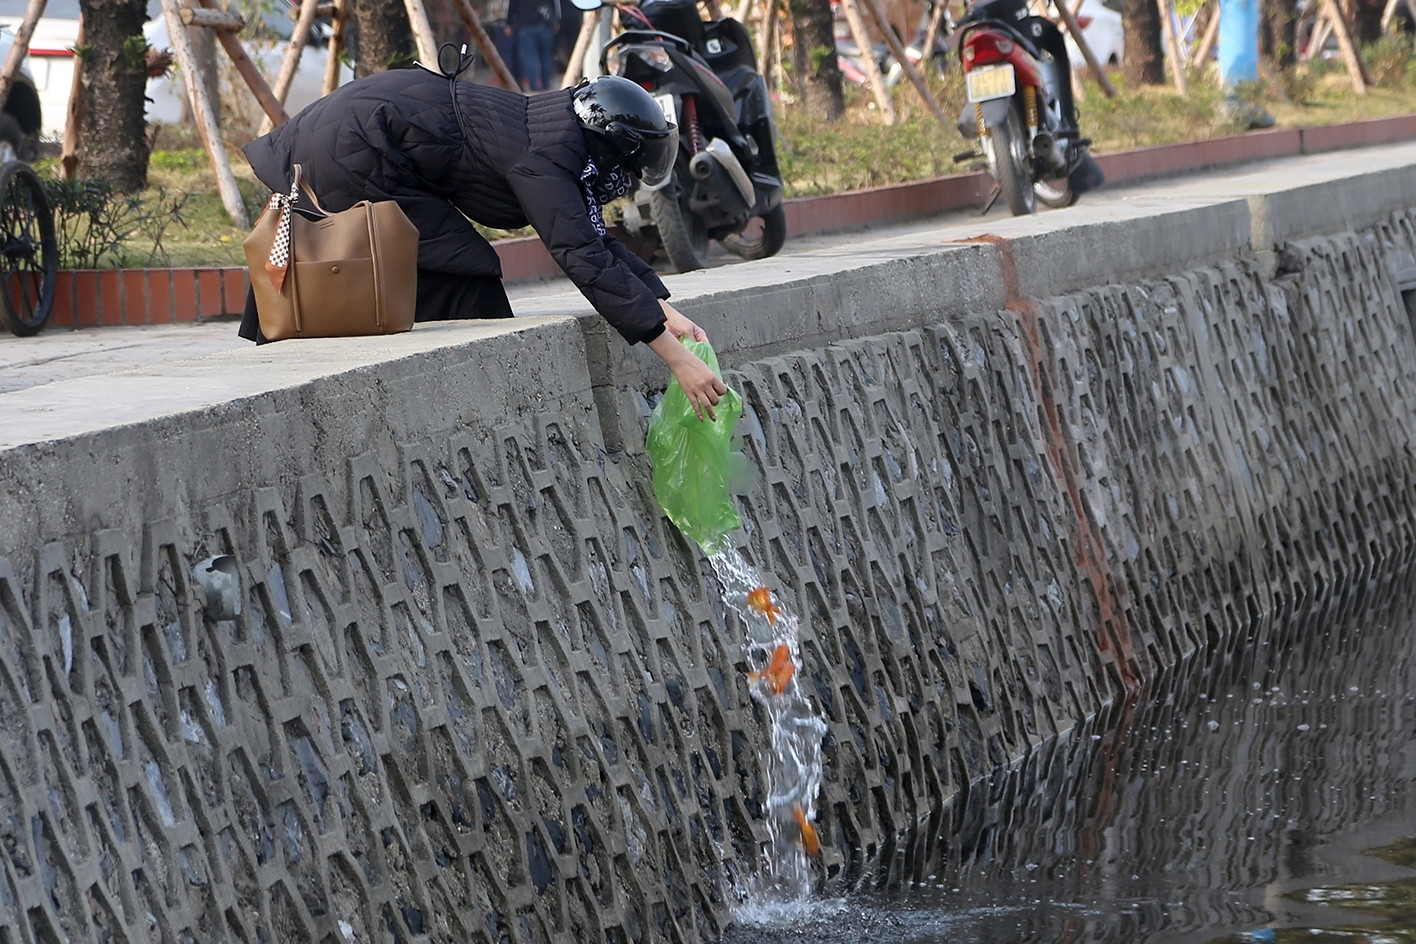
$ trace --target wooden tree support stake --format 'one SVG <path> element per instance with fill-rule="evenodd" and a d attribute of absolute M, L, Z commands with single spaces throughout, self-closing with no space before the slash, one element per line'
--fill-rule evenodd
<path fill-rule="evenodd" d="M 785 40 L 783 26 L 785 17 L 780 15 L 773 18 L 772 27 L 772 61 L 770 73 L 775 78 L 775 84 L 770 87 L 780 91 L 785 90 L 787 83 L 787 73 L 784 63 Z"/>
<path fill-rule="evenodd" d="M 30 0 L 21 23 L 15 34 L 15 39 L 3 67 L 0 71 L 0 109 L 7 100 L 15 77 L 28 52 L 29 43 L 36 25 L 43 13 L 48 0 Z"/>
<path fill-rule="evenodd" d="M 783 77 L 778 68 L 780 64 L 777 54 L 781 18 L 782 14 L 779 8 L 779 0 L 767 0 L 763 8 L 763 50 L 760 64 L 769 88 L 775 92 L 782 90 Z"/>
<path fill-rule="evenodd" d="M 322 90 L 325 96 L 339 86 L 340 72 L 340 64 L 345 46 L 345 33 L 348 14 L 348 0 L 332 0 L 330 15 L 331 23 L 331 34 L 328 44 L 328 57 Z"/>
<path fill-rule="evenodd" d="M 299 63 L 318 15 L 319 0 L 302 0 L 299 15 L 294 26 L 282 63 L 281 68 L 272 90 L 277 99 L 284 105 L 298 68 Z"/>
<path fill-rule="evenodd" d="M 1056 6 L 1059 16 L 1076 44 L 1092 74 L 1105 95 L 1109 98 L 1115 98 L 1117 94 L 1116 90 L 1086 40 L 1073 12 L 1065 2 L 1057 2 Z"/>
<path fill-rule="evenodd" d="M 1390 29 L 1390 25 L 1398 7 L 1404 5 L 1414 21 L 1416 21 L 1416 0 L 1387 0 L 1380 22 L 1382 32 L 1385 33 Z"/>
<path fill-rule="evenodd" d="M 570 88 L 577 84 L 584 74 L 584 61 L 600 24 L 601 9 L 587 12 L 584 16 L 562 80 L 562 88 Z"/>
<path fill-rule="evenodd" d="M 1184 97 L 1188 97 L 1188 84 L 1186 74 L 1186 60 L 1181 54 L 1171 6 L 1169 0 L 1157 0 L 1158 11 L 1161 19 L 1163 39 L 1170 59 L 1176 90 Z"/>
<path fill-rule="evenodd" d="M 429 68 L 435 69 L 438 64 L 438 45 L 435 40 L 427 13 L 422 0 L 403 0 L 419 53 L 420 60 Z"/>
<path fill-rule="evenodd" d="M 842 9 L 845 14 L 850 31 L 860 53 L 862 67 L 866 75 L 885 124 L 892 125 L 896 123 L 897 117 L 889 92 L 874 57 L 869 37 L 854 0 L 840 0 Z"/>
<path fill-rule="evenodd" d="M 945 115 L 918 72 L 910 61 L 901 43 L 875 0 L 859 0 L 866 8 L 877 28 L 884 36 L 886 42 L 904 73 L 916 88 L 927 107 L 946 128 L 955 128 L 954 122 Z M 868 45 L 864 54 L 869 55 Z"/>
<path fill-rule="evenodd" d="M 246 27 L 246 21 L 241 15 L 217 9 L 203 8 L 196 9 L 183 7 L 179 11 L 184 24 L 190 27 L 201 27 L 238 34 Z"/>
<path fill-rule="evenodd" d="M 1344 14 L 1334 0 L 1323 0 L 1322 7 L 1337 39 L 1341 54 L 1350 76 L 1354 92 L 1359 95 L 1366 95 L 1368 85 L 1373 83 L 1355 47 Z"/>
<path fill-rule="evenodd" d="M 280 125 L 289 120 L 282 103 L 275 97 L 266 80 L 246 53 L 234 33 L 223 27 L 217 27 L 214 32 L 231 61 L 273 124 Z M 198 0 L 203 10 L 187 11 L 192 13 L 215 12 L 215 0 Z M 190 41 L 184 27 L 183 37 L 190 49 Z"/>
<path fill-rule="evenodd" d="M 199 130 L 216 174 L 218 187 L 223 204 L 234 224 L 240 228 L 248 228 L 250 224 L 227 154 L 217 119 L 213 111 L 210 99 L 201 81 L 199 68 L 185 25 L 182 21 L 176 0 L 162 0 L 162 5 L 172 43 L 190 95 Z"/>
<path fill-rule="evenodd" d="M 921 48 L 922 62 L 927 63 L 932 59 L 935 45 L 947 12 L 948 0 L 933 0 L 933 7 Z"/>
<path fill-rule="evenodd" d="M 1325 16 L 1319 15 L 1317 18 L 1310 36 L 1308 46 L 1302 57 L 1305 62 L 1321 54 L 1321 51 L 1332 31 L 1332 24 Z"/>
<path fill-rule="evenodd" d="M 454 0 L 454 5 L 459 15 L 469 30 L 480 53 L 490 66 L 494 75 L 504 87 L 514 90 L 519 89 L 518 83 L 500 56 L 494 44 L 486 32 L 469 0 Z"/>
<path fill-rule="evenodd" d="M 78 162 L 79 133 L 83 112 L 81 89 L 84 64 L 80 57 L 75 56 L 60 162 L 62 178 L 71 183 L 76 177 Z M 84 18 L 80 13 L 75 40 L 76 47 L 83 47 L 85 39 Z"/>
<path fill-rule="evenodd" d="M 1217 41 L 1220 19 L 1217 2 L 1212 9 L 1212 14 L 1206 26 L 1205 32 L 1195 51 L 1191 64 L 1196 68 L 1200 68 L 1208 61 Z"/>
<path fill-rule="evenodd" d="M 760 71 L 770 91 L 777 87 L 772 83 L 771 68 L 771 23 L 775 15 L 776 0 L 763 0 L 758 12 L 759 22 L 758 28 L 754 32 L 754 39 L 757 46 L 756 53 Z"/>
<path fill-rule="evenodd" d="M 284 106 L 315 21 L 319 14 L 320 0 L 302 0 L 300 9 L 283 57 L 280 71 L 272 88 L 272 93 L 276 100 Z M 274 121 L 268 116 L 263 120 L 260 130 L 262 136 L 274 127 Z"/>

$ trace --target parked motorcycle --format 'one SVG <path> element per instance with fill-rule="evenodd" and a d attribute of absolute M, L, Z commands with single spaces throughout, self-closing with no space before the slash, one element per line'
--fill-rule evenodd
<path fill-rule="evenodd" d="M 1048 207 L 1065 207 L 1074 203 L 1079 194 L 1100 184 L 1104 176 L 1089 152 L 1090 141 L 1079 133 L 1072 100 L 1067 52 L 1062 34 L 1050 20 L 1030 15 L 1026 0 L 975 0 L 959 23 L 959 60 L 966 76 L 967 102 L 958 121 L 962 136 L 977 140 L 979 149 L 956 155 L 956 161 L 983 158 L 998 190 L 988 203 L 1001 194 L 1013 215 L 1034 214 L 1038 200 Z"/>
<path fill-rule="evenodd" d="M 622 32 L 607 43 L 600 59 L 603 71 L 633 80 L 650 92 L 679 129 L 680 151 L 671 180 L 659 189 L 637 188 L 629 194 L 623 225 L 633 236 L 657 240 L 677 272 L 691 271 L 707 265 L 710 238 L 745 260 L 772 256 L 784 246 L 787 230 L 782 181 L 775 154 L 775 125 L 766 83 L 758 70 L 750 37 L 741 23 L 729 17 L 706 23 L 698 14 L 695 0 L 645 0 L 639 7 L 621 6 L 621 17 L 637 17 L 637 26 Z"/>

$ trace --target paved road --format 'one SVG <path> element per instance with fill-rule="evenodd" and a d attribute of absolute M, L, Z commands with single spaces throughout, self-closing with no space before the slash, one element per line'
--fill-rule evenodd
<path fill-rule="evenodd" d="M 198 324 L 49 330 L 34 338 L 17 338 L 0 333 L 0 395 L 57 381 L 91 376 L 249 346 L 235 336 L 235 322 L 223 320 Z M 1101 190 L 1088 195 L 1075 208 L 1043 212 L 1049 224 L 1053 214 L 1068 214 L 1055 221 L 1133 214 L 1141 206 L 1155 206 L 1229 193 L 1244 193 L 1247 182 L 1283 175 L 1299 179 L 1308 174 L 1330 173 L 1335 166 L 1357 170 L 1395 158 L 1416 163 L 1416 143 L 1264 162 L 1238 169 Z M 996 207 L 984 218 L 973 211 L 948 213 L 924 222 L 852 233 L 790 238 L 781 255 L 769 262 L 778 272 L 809 271 L 838 258 L 904 253 L 991 232 L 1015 236 L 1038 221 L 1010 218 L 1004 208 Z M 740 263 L 724 253 L 716 256 L 714 269 L 667 279 L 670 288 L 689 295 L 718 288 L 741 287 L 740 275 L 731 271 Z M 567 280 L 555 279 L 511 286 L 509 292 L 519 313 L 545 313 L 574 289 Z"/>

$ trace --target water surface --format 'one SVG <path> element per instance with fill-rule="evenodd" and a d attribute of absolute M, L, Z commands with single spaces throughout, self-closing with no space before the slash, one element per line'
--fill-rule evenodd
<path fill-rule="evenodd" d="M 1401 907 L 1415 872 L 1373 852 L 1416 836 L 1416 707 L 1412 686 L 1416 596 L 1402 577 L 1237 631 L 1225 652 L 1204 654 L 1150 685 L 1137 695 L 946 803 L 849 888 L 827 888 L 804 905 L 747 904 L 726 940 L 735 944 L 848 941 L 1007 944 L 1069 942 L 1362 941 L 1415 941 Z"/>

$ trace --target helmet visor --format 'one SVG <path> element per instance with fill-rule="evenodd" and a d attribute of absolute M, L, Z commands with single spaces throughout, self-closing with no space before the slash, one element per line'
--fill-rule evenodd
<path fill-rule="evenodd" d="M 638 153 L 634 155 L 634 161 L 642 187 L 648 190 L 655 190 L 666 184 L 671 175 L 678 149 L 678 137 L 676 124 L 670 123 L 667 132 L 657 137 L 646 137 Z"/>

